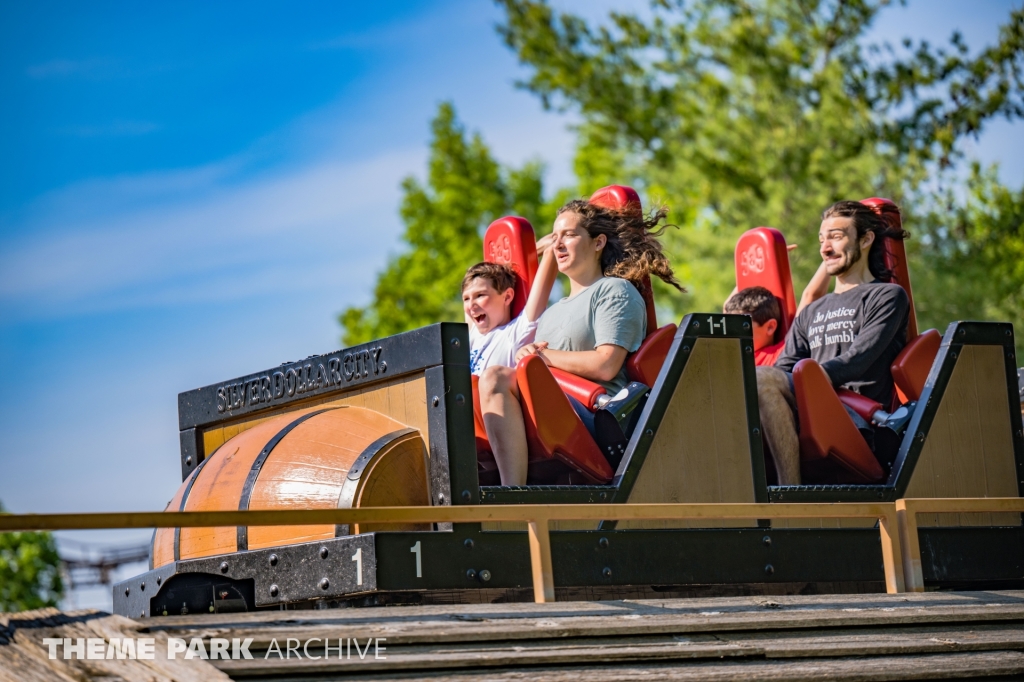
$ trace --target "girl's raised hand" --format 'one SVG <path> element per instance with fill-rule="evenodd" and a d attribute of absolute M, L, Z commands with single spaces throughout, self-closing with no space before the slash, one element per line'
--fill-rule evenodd
<path fill-rule="evenodd" d="M 554 241 L 554 235 L 552 233 L 540 238 L 536 243 L 536 249 L 539 256 L 543 255 L 546 251 L 550 249 Z"/>

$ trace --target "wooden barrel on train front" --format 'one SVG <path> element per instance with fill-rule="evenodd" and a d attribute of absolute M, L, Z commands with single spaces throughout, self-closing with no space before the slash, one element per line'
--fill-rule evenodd
<path fill-rule="evenodd" d="M 260 509 L 314 509 L 430 505 L 426 450 L 420 432 L 378 412 L 355 406 L 337 406 L 328 408 L 314 407 L 285 414 L 265 420 L 231 438 L 200 464 L 182 484 L 166 510 L 195 511 Z M 187 528 L 158 529 L 153 538 L 152 563 L 155 568 L 179 559 L 189 559 L 322 540 L 352 533 L 374 531 L 373 527 L 298 526 Z M 388 530 L 426 530 L 430 527 L 389 525 Z"/>

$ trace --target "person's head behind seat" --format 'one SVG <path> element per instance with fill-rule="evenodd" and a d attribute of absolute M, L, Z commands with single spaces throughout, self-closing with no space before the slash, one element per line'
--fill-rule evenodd
<path fill-rule="evenodd" d="M 462 295 L 465 314 L 472 319 L 479 333 L 484 334 L 509 322 L 517 275 L 511 264 L 502 263 L 482 262 L 470 267 L 467 271 L 462 282 Z"/>
<path fill-rule="evenodd" d="M 852 250 L 837 271 L 829 271 L 830 276 L 842 274 L 856 263 L 863 255 L 859 247 L 861 241 L 870 231 L 874 236 L 867 255 L 868 268 L 873 276 L 881 281 L 892 281 L 893 271 L 886 266 L 884 238 L 907 239 L 910 235 L 906 230 L 889 226 L 884 219 L 868 206 L 858 201 L 844 201 L 833 204 L 822 213 L 822 223 L 835 218 L 848 218 L 856 231 L 856 238 L 851 245 Z"/>
<path fill-rule="evenodd" d="M 654 210 L 646 217 L 638 206 L 630 205 L 620 210 L 598 206 L 582 199 L 577 199 L 569 202 L 558 210 L 559 217 L 571 213 L 577 216 L 576 227 L 585 231 L 592 241 L 604 236 L 604 244 L 600 251 L 599 264 L 602 275 L 626 279 L 642 290 L 644 276 L 653 275 L 680 290 L 685 291 L 677 280 L 657 238 L 669 225 L 658 226 L 667 214 L 667 209 L 663 207 Z M 558 268 L 564 272 L 560 259 Z"/>
<path fill-rule="evenodd" d="M 753 323 L 753 329 L 754 351 L 776 344 L 776 332 L 780 327 L 782 318 L 781 307 L 777 298 L 767 288 L 756 286 L 743 289 L 730 296 L 724 304 L 723 311 L 728 314 L 745 314 L 751 316 Z"/>

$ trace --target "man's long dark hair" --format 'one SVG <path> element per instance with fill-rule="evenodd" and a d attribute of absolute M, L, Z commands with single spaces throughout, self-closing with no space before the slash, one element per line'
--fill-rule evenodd
<path fill-rule="evenodd" d="M 879 280 L 885 282 L 894 281 L 894 272 L 887 266 L 885 256 L 884 238 L 888 237 L 901 240 L 909 238 L 910 234 L 896 223 L 891 224 L 872 208 L 858 201 L 839 201 L 824 211 L 822 221 L 832 218 L 843 217 L 850 218 L 856 229 L 858 242 L 869 230 L 876 234 L 867 257 L 869 270 Z M 898 217 L 898 208 L 892 207 L 892 211 Z"/>

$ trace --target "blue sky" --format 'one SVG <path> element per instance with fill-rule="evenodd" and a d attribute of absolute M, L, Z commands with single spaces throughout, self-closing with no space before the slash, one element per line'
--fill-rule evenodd
<path fill-rule="evenodd" d="M 183 390 L 339 347 L 335 317 L 346 305 L 366 302 L 376 272 L 399 247 L 399 181 L 408 174 L 424 174 L 430 120 L 439 102 L 451 99 L 469 128 L 481 131 L 500 159 L 511 164 L 538 157 L 547 163 L 550 186 L 570 183 L 571 116 L 543 112 L 536 99 L 512 86 L 523 73 L 493 31 L 500 12 L 487 1 L 452 0 L 439 2 L 323 3 L 0 3 L 0 365 L 7 389 L 0 392 L 0 501 L 16 512 L 161 509 L 180 483 L 175 396 Z M 1017 2 L 912 0 L 907 7 L 887 10 L 872 36 L 893 41 L 905 34 L 941 42 L 958 27 L 973 47 L 994 39 L 998 23 Z M 1021 127 L 997 121 L 969 150 L 984 160 L 1003 162 L 1003 180 L 1019 186 L 1024 180 Z M 558 2 L 594 16 L 628 3 Z M 78 539 L 124 542 L 146 533 L 73 534 Z M 110 598 L 98 592 L 78 605 L 104 605 Z"/>

